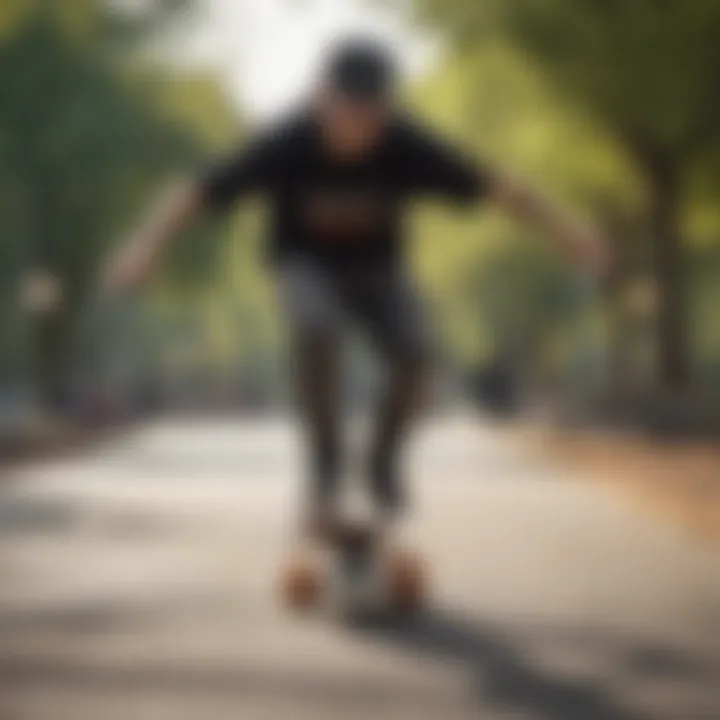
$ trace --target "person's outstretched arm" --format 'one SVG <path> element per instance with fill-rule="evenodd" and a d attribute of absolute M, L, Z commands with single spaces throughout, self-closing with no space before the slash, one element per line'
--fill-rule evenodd
<path fill-rule="evenodd" d="M 471 206 L 478 201 L 493 202 L 512 217 L 538 228 L 557 245 L 564 255 L 587 271 L 600 276 L 609 268 L 610 249 L 599 231 L 525 183 L 494 167 L 478 161 L 469 154 L 445 142 L 442 137 L 411 124 L 405 139 L 408 149 L 405 156 L 409 183 L 413 189 L 441 195 Z"/>
<path fill-rule="evenodd" d="M 603 276 L 609 269 L 611 258 L 611 250 L 602 233 L 591 224 L 583 220 L 556 204 L 539 192 L 516 178 L 497 172 L 490 172 L 484 195 L 510 215 L 543 231 L 572 262 L 594 275 Z"/>
<path fill-rule="evenodd" d="M 164 192 L 138 226 L 111 256 L 103 268 L 101 281 L 104 290 L 113 291 L 136 286 L 149 279 L 160 263 L 173 239 L 195 220 L 202 210 L 204 203 L 204 194 L 200 184 L 192 181 L 179 181 L 174 183 Z"/>
<path fill-rule="evenodd" d="M 160 264 L 174 239 L 206 210 L 228 210 L 239 197 L 249 192 L 266 190 L 282 174 L 285 160 L 285 142 L 278 133 L 268 132 L 251 140 L 247 146 L 211 168 L 199 178 L 176 182 L 163 193 L 140 224 L 110 257 L 103 269 L 101 281 L 104 288 L 111 291 L 138 285 L 151 277 Z"/>

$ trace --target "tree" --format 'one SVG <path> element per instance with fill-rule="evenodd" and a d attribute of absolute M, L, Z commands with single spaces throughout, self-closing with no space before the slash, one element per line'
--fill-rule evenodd
<path fill-rule="evenodd" d="M 683 251 L 683 225 L 688 176 L 720 138 L 720 97 L 715 89 L 720 72 L 720 4 L 710 0 L 510 0 L 418 0 L 425 17 L 446 28 L 461 53 L 499 38 L 524 52 L 567 99 L 587 109 L 608 129 L 636 166 L 644 181 L 647 197 L 644 225 L 650 244 L 658 287 L 657 336 L 660 381 L 667 386 L 681 386 L 689 382 L 691 367 L 687 330 L 689 323 Z"/>
<path fill-rule="evenodd" d="M 198 158 L 204 149 L 200 131 L 179 121 L 160 103 L 156 92 L 162 76 L 145 64 L 142 73 L 131 73 L 130 59 L 148 31 L 165 22 L 183 2 L 145 2 L 143 11 L 127 14 L 100 0 L 73 0 L 61 3 L 36 3 L 11 0 L 0 9 L 0 96 L 3 105 L 0 114 L 0 215 L 4 230 L 0 243 L 0 257 L 8 259 L 2 285 L 6 297 L 16 292 L 17 281 L 35 267 L 56 277 L 62 285 L 62 303 L 35 320 L 32 341 L 36 384 L 44 401 L 54 403 L 65 381 L 69 351 L 81 311 L 87 300 L 99 258 L 162 177 Z M 193 272 L 196 277 L 207 264 L 207 251 L 203 258 L 193 257 Z"/>

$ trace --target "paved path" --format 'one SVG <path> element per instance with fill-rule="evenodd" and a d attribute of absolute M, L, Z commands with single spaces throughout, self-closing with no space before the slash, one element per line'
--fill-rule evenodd
<path fill-rule="evenodd" d="M 275 575 L 289 544 L 288 525 L 296 493 L 297 439 L 282 421 L 167 422 L 151 426 L 82 457 L 27 467 L 0 490 L 0 719 L 5 720 L 112 720 L 217 719 L 464 718 L 560 720 L 717 720 L 720 716 L 720 553 L 629 507 L 590 484 L 539 463 L 517 441 L 465 419 L 455 418 L 429 423 L 410 454 L 418 499 L 415 531 L 435 574 L 434 610 L 405 626 L 358 629 L 320 618 L 298 619 L 282 611 L 275 600 Z"/>

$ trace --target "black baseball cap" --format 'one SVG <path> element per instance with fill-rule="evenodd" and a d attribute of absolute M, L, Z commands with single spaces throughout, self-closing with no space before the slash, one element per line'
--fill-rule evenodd
<path fill-rule="evenodd" d="M 384 101 L 390 98 L 395 88 L 397 71 L 396 62 L 391 52 L 379 42 L 365 39 L 354 39 L 341 42 L 332 50 L 327 61 L 326 77 L 329 87 L 341 94 L 355 100 L 370 102 Z"/>

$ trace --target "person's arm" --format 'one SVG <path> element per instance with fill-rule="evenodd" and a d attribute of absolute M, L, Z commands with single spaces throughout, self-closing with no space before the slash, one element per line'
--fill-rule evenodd
<path fill-rule="evenodd" d="M 173 239 L 196 219 L 204 206 L 204 194 L 200 183 L 188 181 L 178 181 L 170 186 L 161 196 L 128 239 L 113 253 L 103 269 L 102 282 L 104 289 L 112 291 L 134 286 L 140 284 L 149 278 L 160 263 Z"/>
<path fill-rule="evenodd" d="M 245 148 L 213 167 L 199 179 L 176 182 L 164 192 L 138 227 L 111 257 L 103 269 L 102 286 L 110 291 L 140 284 L 151 276 L 166 254 L 173 240 L 205 210 L 226 210 L 243 194 L 270 187 L 283 170 L 285 154 L 284 147 L 277 134 L 269 133 L 255 139 Z"/>
<path fill-rule="evenodd" d="M 506 174 L 495 172 L 490 172 L 483 193 L 484 198 L 489 199 L 510 215 L 539 229 L 555 242 L 561 252 L 573 262 L 595 275 L 602 275 L 610 268 L 610 249 L 601 232 L 592 225 L 562 208 L 540 193 L 521 181 Z"/>
<path fill-rule="evenodd" d="M 539 229 L 555 242 L 566 256 L 594 274 L 603 274 L 609 266 L 610 250 L 601 233 L 588 223 L 583 222 L 524 183 L 475 160 L 434 134 L 411 125 L 405 139 L 407 149 L 405 160 L 409 185 L 413 190 L 443 196 L 465 204 L 490 201 L 496 203 L 504 212 Z"/>

